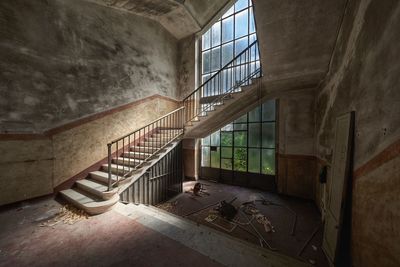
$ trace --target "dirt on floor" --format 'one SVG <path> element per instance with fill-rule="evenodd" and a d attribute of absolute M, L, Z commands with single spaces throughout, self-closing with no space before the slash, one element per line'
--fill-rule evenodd
<path fill-rule="evenodd" d="M 329 265 L 321 247 L 322 243 L 323 227 L 318 209 L 312 201 L 265 192 L 258 190 L 204 181 L 200 181 L 201 187 L 199 191 L 193 192 L 195 181 L 184 182 L 184 193 L 183 193 L 157 207 L 177 215 L 185 217 L 191 220 L 208 226 L 237 238 L 259 245 L 267 249 L 277 251 L 317 266 L 324 267 Z M 230 203 L 234 206 L 237 212 L 231 220 L 228 219 L 229 209 L 224 208 L 224 219 L 219 210 L 223 201 Z"/>
<path fill-rule="evenodd" d="M 0 267 L 19 266 L 83 266 L 191 266 L 223 266 L 218 263 L 190 248 L 114 211 L 110 211 L 100 215 L 87 217 L 85 213 L 72 207 L 60 204 L 51 197 L 23 202 L 16 205 L 0 209 Z"/>

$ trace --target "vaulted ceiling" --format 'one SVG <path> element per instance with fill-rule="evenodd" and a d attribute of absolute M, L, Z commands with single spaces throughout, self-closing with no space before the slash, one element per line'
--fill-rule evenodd
<path fill-rule="evenodd" d="M 157 21 L 173 35 L 178 39 L 181 39 L 197 32 L 207 25 L 217 12 L 223 8 L 230 0 L 157 0 L 88 0 L 101 5 L 126 11 L 138 15 L 147 17 Z"/>

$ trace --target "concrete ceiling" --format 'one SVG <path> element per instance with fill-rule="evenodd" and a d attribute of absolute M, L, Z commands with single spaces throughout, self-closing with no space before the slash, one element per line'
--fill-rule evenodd
<path fill-rule="evenodd" d="M 157 21 L 173 35 L 179 40 L 199 31 L 213 18 L 215 14 L 221 10 L 230 0 L 157 0 L 87 0 L 105 6 L 122 10 L 138 15 L 147 17 Z"/>
<path fill-rule="evenodd" d="M 316 86 L 325 76 L 328 70 L 331 56 L 334 48 L 341 19 L 344 13 L 346 0 L 269 0 L 252 0 L 255 7 L 255 14 L 262 64 L 263 68 L 264 80 L 280 80 L 289 79 L 293 81 L 297 79 L 303 83 L 312 86 Z"/>

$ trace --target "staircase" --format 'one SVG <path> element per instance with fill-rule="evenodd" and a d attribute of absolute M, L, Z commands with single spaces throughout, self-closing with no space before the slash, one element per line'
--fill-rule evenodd
<path fill-rule="evenodd" d="M 159 161 L 157 160 L 178 144 L 179 140 L 183 133 L 183 107 L 172 112 L 147 125 L 108 144 L 108 163 L 102 165 L 100 170 L 91 172 L 86 179 L 78 180 L 72 188 L 60 192 L 61 196 L 74 205 L 92 215 L 104 213 L 113 207 L 120 199 L 120 194 L 136 181 L 146 174 L 147 170 Z"/>
<path fill-rule="evenodd" d="M 162 197 L 156 196 L 161 191 L 168 191 L 166 181 L 155 181 L 160 177 L 167 177 L 167 175 L 156 172 L 153 167 L 166 164 L 157 164 L 160 159 L 167 156 L 179 143 L 181 138 L 201 138 L 209 134 L 252 109 L 256 105 L 259 98 L 257 89 L 261 84 L 262 73 L 259 59 L 258 42 L 256 41 L 240 53 L 236 57 L 184 99 L 181 107 L 149 124 L 107 144 L 108 156 L 108 163 L 102 165 L 98 171 L 90 172 L 87 178 L 76 182 L 73 188 L 61 191 L 61 195 L 72 204 L 92 215 L 102 213 L 110 209 L 120 201 L 120 195 L 124 199 L 133 199 L 135 203 L 157 204 L 160 199 L 165 198 L 165 192 Z M 147 173 L 158 173 L 154 177 L 146 177 Z M 173 170 L 174 174 L 178 174 L 177 170 Z M 160 188 L 159 183 L 165 187 Z M 157 190 L 151 193 L 150 190 Z M 150 186 L 154 182 L 154 186 Z"/>
<path fill-rule="evenodd" d="M 187 97 L 182 101 L 185 108 L 185 138 L 202 138 L 206 136 L 237 118 L 246 113 L 256 106 L 259 98 L 258 90 L 261 86 L 261 81 L 262 72 L 259 59 L 258 41 L 255 41 L 243 51 L 236 56 L 232 61 L 227 64 Z"/>

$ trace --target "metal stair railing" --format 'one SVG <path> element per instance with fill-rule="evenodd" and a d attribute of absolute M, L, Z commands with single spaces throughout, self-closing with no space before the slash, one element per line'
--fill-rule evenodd
<path fill-rule="evenodd" d="M 157 153 L 183 134 L 185 124 L 194 120 L 199 116 L 211 110 L 217 105 L 221 103 L 232 94 L 240 91 L 241 86 L 251 84 L 252 79 L 261 77 L 262 73 L 259 55 L 259 50 L 258 41 L 255 41 L 201 85 L 182 101 L 181 107 L 142 127 L 119 138 L 114 140 L 107 144 L 108 158 L 108 190 L 112 190 L 114 186 L 119 184 L 120 181 L 129 177 L 137 170 Z M 113 172 L 111 165 L 113 161 L 113 156 L 115 159 L 116 178 L 113 182 Z M 143 160 L 136 158 L 138 154 L 144 154 Z M 207 98 L 210 100 L 202 105 L 201 100 Z M 146 141 L 148 146 L 138 146 Z M 130 153 L 128 158 L 125 157 L 125 151 Z M 148 139 L 157 133 L 157 138 Z M 126 171 L 126 166 L 132 167 Z M 122 155 L 122 162 L 120 162 L 120 155 Z M 133 152 L 131 149 L 132 145 L 134 148 Z"/>
<path fill-rule="evenodd" d="M 183 134 L 184 122 L 184 106 L 183 106 L 175 110 L 142 127 L 119 138 L 114 140 L 107 144 L 108 156 L 108 191 L 112 190 L 115 185 L 118 185 L 120 181 L 129 177 L 138 169 L 156 154 L 178 138 Z M 113 172 L 111 166 L 114 157 L 116 159 L 115 166 L 116 179 L 113 182 L 112 175 Z M 125 153 L 130 153 L 130 157 L 124 157 Z M 132 168 L 125 172 L 127 166 Z M 143 142 L 146 142 L 146 146 L 142 146 Z M 122 161 L 119 160 L 120 155 L 122 155 Z M 142 159 L 137 159 L 140 154 Z M 134 146 L 134 150 L 130 149 Z M 122 171 L 122 175 L 118 174 Z"/>
<path fill-rule="evenodd" d="M 205 115 L 206 112 L 211 110 L 216 105 L 220 104 L 233 93 L 240 91 L 240 86 L 249 85 L 252 79 L 260 77 L 262 76 L 261 65 L 259 55 L 259 50 L 258 41 L 255 41 L 217 72 L 213 75 L 183 100 L 183 105 L 185 108 L 185 123 L 195 120 L 197 120 L 198 116 Z"/>

